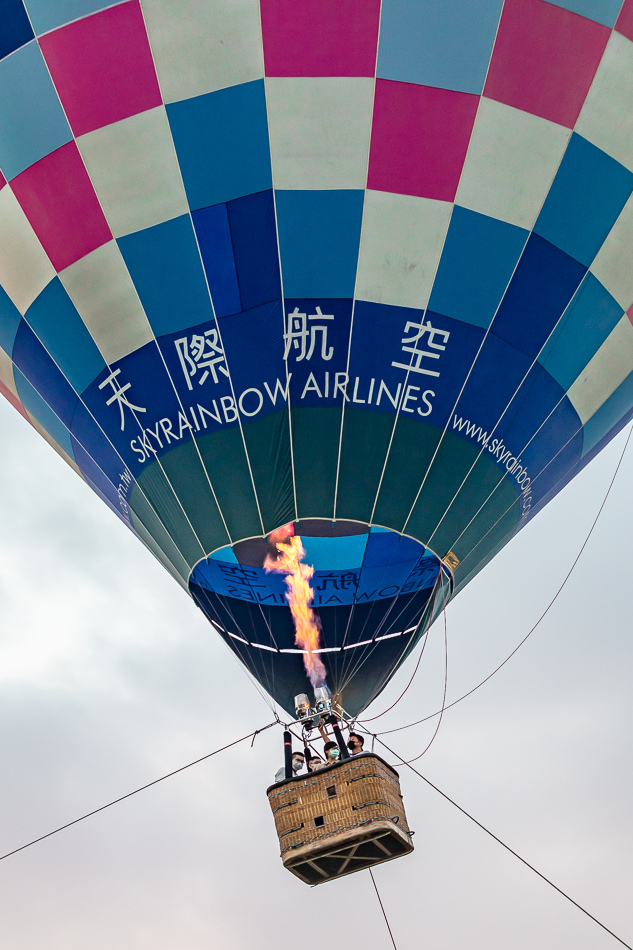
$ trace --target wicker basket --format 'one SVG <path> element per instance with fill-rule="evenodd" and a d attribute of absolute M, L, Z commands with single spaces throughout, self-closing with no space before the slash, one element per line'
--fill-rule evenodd
<path fill-rule="evenodd" d="M 413 846 L 404 809 L 397 772 L 380 757 L 372 753 L 361 754 L 311 773 L 274 784 L 267 791 L 280 843 L 283 865 L 303 881 L 315 885 L 412 852 Z"/>

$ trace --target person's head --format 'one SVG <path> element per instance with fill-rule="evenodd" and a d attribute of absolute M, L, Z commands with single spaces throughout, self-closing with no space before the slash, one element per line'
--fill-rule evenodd
<path fill-rule="evenodd" d="M 295 773 L 299 772 L 303 767 L 305 758 L 303 753 L 299 752 L 295 752 L 292 756 L 292 768 Z"/>
<path fill-rule="evenodd" d="M 310 772 L 316 771 L 317 769 L 322 768 L 324 764 L 320 756 L 313 754 L 310 759 L 308 763 L 308 768 Z"/>
<path fill-rule="evenodd" d="M 324 751 L 326 758 L 326 762 L 329 763 L 338 761 L 340 754 L 340 750 L 337 743 L 332 741 L 330 741 L 325 743 L 324 747 Z"/>
<path fill-rule="evenodd" d="M 363 737 L 361 735 L 352 732 L 349 736 L 348 745 L 349 750 L 354 754 L 358 754 L 363 751 L 364 741 Z"/>

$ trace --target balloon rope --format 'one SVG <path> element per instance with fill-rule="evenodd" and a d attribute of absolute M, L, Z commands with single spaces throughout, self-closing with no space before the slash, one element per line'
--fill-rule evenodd
<path fill-rule="evenodd" d="M 226 750 L 249 739 L 254 740 L 258 734 L 278 724 L 279 720 L 275 720 L 267 725 L 222 747 L 168 773 L 158 778 L 67 823 L 0 856 L 0 861 L 18 853 L 48 838 L 137 794 Z"/>
<path fill-rule="evenodd" d="M 397 950 L 397 946 L 390 926 L 389 921 L 380 896 L 371 867 L 368 869 L 377 898 L 388 930 L 394 950 Z"/>
<path fill-rule="evenodd" d="M 569 580 L 595 528 L 604 508 L 624 458 L 633 430 L 633 425 L 630 429 L 613 475 L 603 500 L 585 539 L 567 574 L 552 599 L 530 630 L 507 657 L 487 676 L 470 690 L 455 700 L 433 713 L 414 722 L 379 733 L 384 735 L 410 728 L 441 715 L 447 709 L 451 708 L 470 696 L 485 684 L 498 672 L 503 668 L 525 643 L 537 628 L 553 606 Z M 406 688 L 396 702 L 400 701 L 413 681 L 413 676 Z M 372 719 L 377 719 L 390 710 L 386 710 Z M 369 719 L 360 722 L 369 722 L 373 720 Z"/>
<path fill-rule="evenodd" d="M 376 737 L 378 742 L 389 752 L 398 759 L 435 791 L 487 834 L 554 889 L 587 916 L 628 950 L 633 950 L 633 948 L 570 896 L 495 834 L 427 778 L 396 752 L 385 744 L 380 738 Z"/>

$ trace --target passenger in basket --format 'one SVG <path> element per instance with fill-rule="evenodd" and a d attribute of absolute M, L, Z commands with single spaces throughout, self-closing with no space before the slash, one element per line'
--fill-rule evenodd
<path fill-rule="evenodd" d="M 340 750 L 337 743 L 332 741 L 330 741 L 325 743 L 324 750 L 326 760 L 325 764 L 328 765 L 336 764 L 339 760 L 340 754 Z"/>
<path fill-rule="evenodd" d="M 304 754 L 301 752 L 295 752 L 292 756 L 292 770 L 295 775 L 300 772 L 304 765 Z M 285 778 L 285 766 L 282 766 L 275 775 L 275 783 L 283 781 Z"/>
<path fill-rule="evenodd" d="M 319 769 L 324 767 L 325 764 L 321 758 L 317 755 L 313 753 L 308 763 L 308 768 L 309 772 L 313 772 Z"/>
<path fill-rule="evenodd" d="M 364 740 L 361 735 L 353 732 L 349 734 L 348 747 L 352 756 L 357 755 L 363 752 Z"/>

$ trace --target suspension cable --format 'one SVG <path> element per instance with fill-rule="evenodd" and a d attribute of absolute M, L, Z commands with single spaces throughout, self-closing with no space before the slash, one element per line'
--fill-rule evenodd
<path fill-rule="evenodd" d="M 628 950 L 633 950 L 633 948 L 575 900 L 490 830 L 443 791 L 396 752 L 384 743 L 377 735 L 376 740 L 389 752 L 447 801 L 456 808 L 488 835 L 560 894 Z"/>
<path fill-rule="evenodd" d="M 135 795 L 228 749 L 250 739 L 254 740 L 258 734 L 278 724 L 277 720 L 257 730 L 176 769 L 81 816 L 4 854 L 0 855 L 0 861 L 18 853 L 46 839 Z"/>
<path fill-rule="evenodd" d="M 408 724 L 381 732 L 381 736 L 411 728 L 438 716 L 442 716 L 444 712 L 458 704 L 470 696 L 489 681 L 496 673 L 500 671 L 527 641 L 543 620 L 553 606 L 569 580 L 592 535 L 608 499 L 622 463 L 633 432 L 633 426 L 631 426 L 612 477 L 602 502 L 576 557 L 573 562 L 567 574 L 545 609 L 528 632 L 512 651 L 497 667 L 475 686 L 457 699 L 445 705 L 439 710 L 416 721 Z M 357 721 L 364 723 L 374 721 L 392 709 L 398 704 L 411 685 L 419 667 L 419 661 L 410 680 L 398 699 L 387 710 L 369 719 Z"/>
<path fill-rule="evenodd" d="M 375 880 L 371 867 L 368 868 L 368 869 L 379 903 L 391 940 L 394 950 L 397 950 L 397 946 L 383 905 Z"/>

